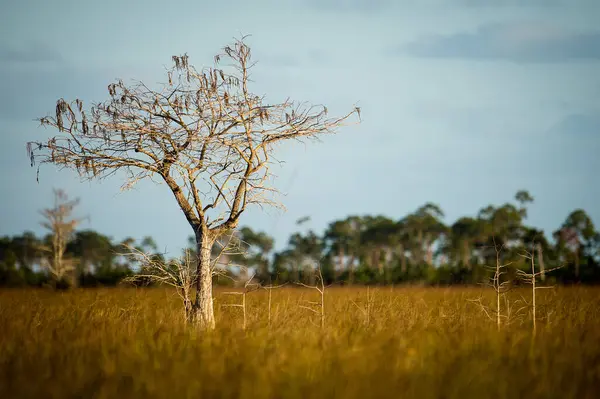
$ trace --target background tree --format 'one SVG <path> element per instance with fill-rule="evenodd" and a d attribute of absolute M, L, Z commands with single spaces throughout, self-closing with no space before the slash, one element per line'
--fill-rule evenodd
<path fill-rule="evenodd" d="M 263 232 L 257 232 L 246 226 L 237 231 L 242 251 L 239 255 L 233 255 L 232 260 L 236 263 L 242 265 L 248 268 L 254 269 L 253 273 L 261 281 L 270 281 L 269 268 L 269 255 L 273 248 L 274 244 L 274 239 Z"/>
<path fill-rule="evenodd" d="M 295 282 L 302 280 L 312 285 L 316 277 L 315 272 L 321 265 L 324 256 L 323 252 L 325 247 L 323 239 L 310 229 L 306 234 L 296 233 L 292 234 L 289 240 L 288 245 L 289 250 L 288 255 L 288 260 L 291 261 L 292 273 Z"/>
<path fill-rule="evenodd" d="M 481 226 L 478 220 L 471 217 L 461 217 L 451 225 L 449 237 L 447 241 L 447 252 L 454 262 L 459 263 L 464 267 L 468 269 L 472 268 L 473 246 L 481 235 Z"/>
<path fill-rule="evenodd" d="M 591 219 L 583 209 L 577 209 L 569 214 L 559 230 L 553 233 L 557 243 L 558 250 L 563 259 L 571 255 L 574 266 L 574 274 L 577 281 L 580 277 L 580 269 L 581 259 L 590 253 L 594 245 L 595 241 L 596 233 L 594 225 Z"/>
<path fill-rule="evenodd" d="M 361 255 L 361 237 L 364 231 L 367 227 L 364 218 L 356 215 L 352 215 L 345 219 L 345 222 L 348 226 L 349 235 L 348 240 L 349 247 L 348 248 L 348 262 L 346 267 L 348 272 L 347 280 L 350 285 L 354 282 L 354 275 L 357 261 Z"/>
<path fill-rule="evenodd" d="M 531 203 L 535 200 L 534 199 L 527 190 L 519 190 L 515 195 L 515 199 L 520 205 L 519 211 L 521 215 L 523 218 L 527 218 L 527 203 Z"/>
<path fill-rule="evenodd" d="M 54 190 L 54 207 L 43 210 L 41 213 L 46 220 L 41 223 L 44 228 L 50 231 L 49 238 L 49 242 L 40 248 L 50 256 L 42 263 L 52 276 L 55 286 L 59 287 L 65 284 L 72 285 L 75 283 L 75 259 L 64 257 L 68 244 L 73 237 L 75 229 L 81 220 L 72 218 L 72 212 L 79 202 L 78 198 L 70 201 L 67 195 L 63 190 Z"/>
<path fill-rule="evenodd" d="M 368 260 L 371 268 L 376 269 L 379 275 L 380 282 L 385 279 L 385 273 L 388 269 L 396 242 L 397 226 L 396 222 L 384 216 L 377 216 L 368 220 L 368 225 L 363 234 L 363 238 L 362 242 L 364 246 L 368 248 L 370 255 Z"/>
<path fill-rule="evenodd" d="M 0 237 L 0 284 L 7 286 L 16 286 L 20 285 L 24 282 L 19 273 L 17 266 L 18 262 L 13 240 L 9 237 Z"/>
<path fill-rule="evenodd" d="M 299 140 L 334 132 L 351 114 L 359 112 L 358 107 L 343 117 L 329 118 L 327 107 L 287 101 L 277 104 L 267 104 L 264 98 L 251 92 L 249 75 L 253 65 L 250 49 L 241 38 L 216 56 L 214 67 L 198 71 L 189 64 L 187 55 L 173 57 L 174 66 L 167 71 L 167 83 L 155 91 L 140 81 L 129 85 L 120 80 L 108 86 L 110 98 L 105 102 L 94 104 L 88 112 L 79 98 L 70 104 L 62 98 L 57 101 L 55 115 L 39 119 L 42 125 L 58 129 L 60 134 L 44 142 L 27 143 L 31 162 L 50 163 L 75 170 L 87 178 L 104 178 L 122 170 L 129 175 L 124 187 L 130 187 L 143 178 L 155 176 L 163 180 L 172 192 L 195 235 L 197 251 L 196 298 L 189 311 L 193 313 L 186 319 L 195 321 L 199 327 L 214 328 L 212 286 L 211 251 L 218 237 L 236 228 L 243 213 L 251 204 L 275 204 L 272 194 L 276 191 L 270 184 L 273 177 L 269 169 L 275 145 L 285 140 Z M 218 68 L 222 61 L 227 63 L 225 69 Z"/>
<path fill-rule="evenodd" d="M 411 252 L 413 263 L 421 265 L 425 264 L 429 266 L 433 265 L 433 245 L 441 236 L 446 230 L 446 228 L 441 220 L 445 214 L 438 205 L 431 203 L 426 203 L 413 213 L 405 217 L 402 221 L 411 238 Z"/>
<path fill-rule="evenodd" d="M 328 250 L 328 254 L 335 262 L 335 271 L 336 277 L 343 273 L 346 268 L 347 256 L 352 238 L 352 228 L 350 224 L 347 220 L 336 220 L 328 225 L 323 237 Z"/>
<path fill-rule="evenodd" d="M 80 272 L 90 274 L 102 268 L 110 268 L 113 263 L 115 256 L 115 250 L 110 238 L 95 231 L 91 230 L 75 231 L 72 241 L 67 246 L 67 250 L 70 254 L 79 259 L 78 266 L 81 269 Z"/>

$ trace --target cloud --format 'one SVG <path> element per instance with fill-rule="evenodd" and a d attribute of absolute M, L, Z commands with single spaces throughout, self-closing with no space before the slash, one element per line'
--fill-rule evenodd
<path fill-rule="evenodd" d="M 0 64 L 0 120 L 15 122 L 29 122 L 36 126 L 33 120 L 52 112 L 57 99 L 61 97 L 71 100 L 78 98 L 83 100 L 88 106 L 92 101 L 103 100 L 107 97 L 107 85 L 115 80 L 115 76 L 123 76 L 126 82 L 131 76 L 109 67 L 97 66 L 83 68 L 70 65 L 64 65 L 60 64 L 54 67 L 40 67 L 36 65 L 20 67 Z"/>
<path fill-rule="evenodd" d="M 331 51 L 320 48 L 312 48 L 305 51 L 300 52 L 297 54 L 293 54 L 290 52 L 274 52 L 258 51 L 256 55 L 253 58 L 261 65 L 278 68 L 296 68 L 328 64 L 332 60 L 331 55 Z"/>
<path fill-rule="evenodd" d="M 280 53 L 257 52 L 256 56 L 252 57 L 262 65 L 267 65 L 272 67 L 283 68 L 299 67 L 301 64 L 300 60 L 295 56 L 290 54 Z"/>
<path fill-rule="evenodd" d="M 314 8 L 326 11 L 345 12 L 368 12 L 379 11 L 387 8 L 395 2 L 391 0 L 307 0 L 308 5 Z"/>
<path fill-rule="evenodd" d="M 584 136 L 595 136 L 600 138 L 600 114 L 578 113 L 568 115 L 550 129 L 551 132 L 566 135 L 575 136 L 573 135 Z"/>
<path fill-rule="evenodd" d="M 27 63 L 25 64 L 52 62 L 58 62 L 62 61 L 62 57 L 60 53 L 40 43 L 32 43 L 26 46 L 17 47 L 9 45 L 6 43 L 0 43 L 0 63 L 7 64 L 18 64 Z"/>
<path fill-rule="evenodd" d="M 464 32 L 447 35 L 433 35 L 420 38 L 406 45 L 400 49 L 400 53 L 407 53 L 413 56 L 427 58 L 455 58 L 489 60 L 507 60 L 518 62 L 542 63 L 561 62 L 572 60 L 600 60 L 600 31 L 592 32 L 578 32 L 568 31 L 559 27 L 540 23 L 514 23 L 510 24 L 496 24 L 482 25 L 473 32 Z"/>
<path fill-rule="evenodd" d="M 560 5 L 566 2 L 563 0 L 455 0 L 458 5 L 461 5 L 473 7 L 487 6 L 496 7 L 535 7 L 539 6 L 546 7 Z M 577 1 L 575 0 L 569 0 L 572 1 Z"/>

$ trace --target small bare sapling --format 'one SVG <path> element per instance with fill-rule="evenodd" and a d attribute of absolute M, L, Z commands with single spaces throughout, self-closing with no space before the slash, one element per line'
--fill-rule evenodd
<path fill-rule="evenodd" d="M 296 282 L 295 284 L 308 288 L 315 290 L 319 293 L 320 299 L 319 301 L 305 301 L 308 305 L 298 305 L 302 308 L 310 311 L 316 315 L 320 315 L 320 327 L 324 329 L 325 321 L 325 305 L 324 301 L 325 287 L 320 265 L 317 268 L 315 285 L 308 285 L 301 282 Z M 314 323 L 311 318 L 311 322 Z"/>
<path fill-rule="evenodd" d="M 272 306 L 272 290 L 281 288 L 286 285 L 287 285 L 287 283 L 283 283 L 285 284 L 264 286 L 260 287 L 268 291 L 268 323 L 269 327 L 271 326 L 272 314 L 272 310 L 271 312 Z"/>
<path fill-rule="evenodd" d="M 252 283 L 255 274 L 251 274 L 244 282 L 243 289 L 241 292 L 237 291 L 224 292 L 224 295 L 228 295 L 237 296 L 241 297 L 241 303 L 236 303 L 222 304 L 221 307 L 234 307 L 241 308 L 243 315 L 243 329 L 245 330 L 247 326 L 247 315 L 246 298 L 247 294 L 255 291 L 261 288 L 260 283 Z M 247 267 L 241 266 L 239 267 L 247 271 Z"/>
<path fill-rule="evenodd" d="M 493 271 L 492 278 L 484 285 L 491 287 L 495 292 L 495 300 L 496 304 L 495 308 L 484 305 L 481 297 L 470 301 L 477 304 L 487 317 L 491 320 L 495 320 L 498 330 L 501 328 L 503 318 L 504 320 L 504 324 L 509 324 L 512 316 L 512 308 L 505 294 L 511 289 L 511 282 L 508 280 L 502 281 L 502 276 L 507 273 L 507 267 L 511 265 L 514 262 L 509 262 L 505 264 L 500 264 L 500 255 L 504 245 L 498 247 L 494 238 L 494 247 L 496 255 L 496 266 L 487 268 Z M 502 314 L 502 303 L 504 303 L 505 310 L 505 314 Z"/>
<path fill-rule="evenodd" d="M 363 307 L 359 306 L 356 302 L 351 300 L 351 303 L 363 314 L 364 318 L 365 326 L 369 326 L 370 325 L 371 313 L 372 299 L 370 293 L 370 288 L 371 287 L 367 286 L 366 299 L 366 305 Z"/>
<path fill-rule="evenodd" d="M 530 261 L 531 268 L 531 272 L 521 271 L 523 270 L 517 270 L 517 276 L 532 287 L 532 297 L 531 302 L 532 322 L 533 334 L 535 335 L 537 331 L 536 300 L 536 291 L 539 289 L 544 289 L 553 288 L 553 286 L 537 286 L 537 277 L 544 278 L 545 274 L 564 266 L 560 266 L 546 270 L 540 267 L 540 270 L 536 272 L 535 260 L 535 256 L 534 252 L 525 251 L 520 256 Z M 541 251 L 538 245 L 538 262 L 542 263 L 541 257 Z"/>

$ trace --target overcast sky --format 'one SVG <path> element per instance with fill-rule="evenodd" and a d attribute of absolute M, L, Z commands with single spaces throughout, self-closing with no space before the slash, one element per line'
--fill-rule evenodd
<path fill-rule="evenodd" d="M 352 214 L 383 214 L 398 220 L 429 200 L 442 206 L 449 224 L 461 215 L 474 215 L 482 206 L 510 201 L 518 189 L 527 189 L 535 198 L 528 222 L 549 231 L 558 227 L 572 209 L 583 208 L 600 225 L 600 155 L 600 0 L 403 0 L 189 1 L 136 1 L 0 0 L 0 185 L 1 189 L 0 236 L 30 230 L 41 234 L 38 210 L 51 204 L 53 186 L 81 199 L 79 214 L 91 217 L 83 226 L 117 238 L 151 236 L 171 254 L 177 255 L 192 232 L 167 187 L 148 182 L 122 193 L 120 179 L 81 183 L 75 174 L 46 167 L 41 169 L 39 184 L 26 156 L 25 141 L 47 137 L 54 132 L 40 128 L 34 119 L 52 112 L 57 98 L 97 101 L 107 99 L 107 84 L 117 78 L 160 82 L 172 55 L 187 52 L 196 67 L 211 66 L 214 54 L 241 34 L 252 34 L 248 41 L 258 61 L 251 90 L 275 101 L 288 97 L 326 104 L 332 114 L 350 111 L 355 103 L 361 106 L 363 122 L 315 144 L 288 149 L 276 184 L 286 195 L 281 198 L 288 211 L 252 209 L 241 222 L 274 236 L 280 249 L 296 229 L 295 220 L 308 214 L 313 219 L 306 227 L 321 232 L 330 221 Z"/>

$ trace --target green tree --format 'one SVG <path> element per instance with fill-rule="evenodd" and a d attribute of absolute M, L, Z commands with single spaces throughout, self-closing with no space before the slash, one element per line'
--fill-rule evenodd
<path fill-rule="evenodd" d="M 83 273 L 91 274 L 95 271 L 102 268 L 106 269 L 110 269 L 114 262 L 116 255 L 116 249 L 110 238 L 95 231 L 91 230 L 84 230 L 75 232 L 73 239 L 67 246 L 67 250 L 70 254 L 78 259 L 78 265 Z"/>
<path fill-rule="evenodd" d="M 308 279 L 308 283 L 313 283 L 315 277 L 314 272 L 321 265 L 324 254 L 325 245 L 323 239 L 310 229 L 306 234 L 296 233 L 292 234 L 288 243 L 289 252 L 287 252 L 287 261 L 291 263 L 292 269 L 292 274 L 295 281 L 306 280 Z"/>
<path fill-rule="evenodd" d="M 233 256 L 232 260 L 249 268 L 255 268 L 257 277 L 263 281 L 270 280 L 269 267 L 269 259 L 270 253 L 273 249 L 275 240 L 264 232 L 256 232 L 248 227 L 242 227 L 238 233 L 238 239 L 240 243 L 241 252 L 237 255 Z"/>
<path fill-rule="evenodd" d="M 449 256 L 454 262 L 462 264 L 465 267 L 470 270 L 472 266 L 473 251 L 474 247 L 481 238 L 482 234 L 482 226 L 480 220 L 470 217 L 461 217 L 451 225 L 446 247 Z"/>
<path fill-rule="evenodd" d="M 392 254 L 397 241 L 398 226 L 396 222 L 384 216 L 378 216 L 367 219 L 367 228 L 363 232 L 362 244 L 368 249 L 370 254 L 369 261 L 371 268 L 378 271 L 380 278 L 382 278 L 391 261 L 390 256 Z"/>
<path fill-rule="evenodd" d="M 433 247 L 436 241 L 444 235 L 447 229 L 441 219 L 444 217 L 444 213 L 438 205 L 431 203 L 426 203 L 415 212 L 405 217 L 402 222 L 409 235 L 413 237 L 411 244 L 411 256 L 414 263 L 419 264 L 433 265 Z"/>
<path fill-rule="evenodd" d="M 515 195 L 515 199 L 520 205 L 519 211 L 520 213 L 523 218 L 527 218 L 527 204 L 535 202 L 534 201 L 534 199 L 527 190 L 519 190 Z"/>
<path fill-rule="evenodd" d="M 581 209 L 577 209 L 569 214 L 559 230 L 555 231 L 553 234 L 557 242 L 557 248 L 559 252 L 563 257 L 567 254 L 572 255 L 574 266 L 575 279 L 580 279 L 580 265 L 582 256 L 588 255 L 590 249 L 594 247 L 596 233 L 594 225 L 590 217 Z"/>
<path fill-rule="evenodd" d="M 346 268 L 347 259 L 354 232 L 352 226 L 347 219 L 345 220 L 337 220 L 330 223 L 327 228 L 324 234 L 324 239 L 328 249 L 328 254 L 330 258 L 335 258 L 336 264 L 336 276 L 342 273 Z"/>

